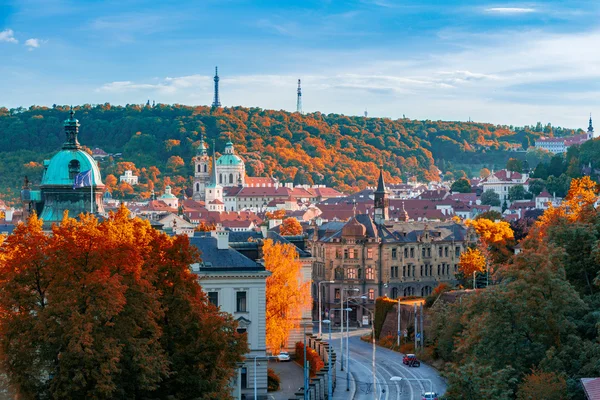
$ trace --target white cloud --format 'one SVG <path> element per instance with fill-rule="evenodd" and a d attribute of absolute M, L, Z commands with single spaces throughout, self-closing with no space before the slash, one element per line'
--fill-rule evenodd
<path fill-rule="evenodd" d="M 533 8 L 511 7 L 491 7 L 493 8 L 488 8 L 484 10 L 489 13 L 504 14 L 516 14 L 533 13 L 537 11 L 537 10 Z"/>
<path fill-rule="evenodd" d="M 42 42 L 38 39 L 34 38 L 30 38 L 25 41 L 25 46 L 26 46 L 30 49 L 28 50 L 32 50 L 35 48 L 39 48 L 41 43 Z"/>
<path fill-rule="evenodd" d="M 4 29 L 6 30 L 0 32 L 0 42 L 17 43 L 18 43 L 18 41 L 14 36 L 14 31 L 11 29 Z"/>

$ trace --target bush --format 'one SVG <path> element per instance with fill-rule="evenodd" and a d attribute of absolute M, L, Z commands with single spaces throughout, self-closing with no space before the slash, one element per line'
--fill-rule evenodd
<path fill-rule="evenodd" d="M 269 392 L 278 391 L 280 388 L 280 377 L 276 374 L 274 370 L 270 368 L 268 368 L 268 390 Z"/>
<path fill-rule="evenodd" d="M 313 349 L 308 346 L 306 350 L 307 360 L 308 358 L 310 376 L 313 377 L 317 375 L 315 374 L 324 367 L 324 363 L 317 352 Z M 302 366 L 304 366 L 304 344 L 301 342 L 297 342 L 295 347 L 296 349 L 296 362 Z"/>

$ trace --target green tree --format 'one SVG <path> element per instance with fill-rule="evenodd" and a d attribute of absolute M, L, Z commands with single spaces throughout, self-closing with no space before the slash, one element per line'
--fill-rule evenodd
<path fill-rule="evenodd" d="M 544 182 L 540 179 L 531 179 L 529 185 L 529 192 L 533 194 L 535 196 L 537 196 L 544 190 L 545 186 Z"/>
<path fill-rule="evenodd" d="M 485 218 L 483 219 L 488 219 L 491 221 L 501 220 L 503 215 L 499 212 L 494 210 L 490 210 L 480 214 L 476 217 L 476 219 L 480 219 Z"/>
<path fill-rule="evenodd" d="M 554 194 L 559 197 L 565 197 L 568 191 L 570 185 L 571 179 L 567 175 L 563 174 L 558 177 L 551 176 L 547 179 L 546 183 L 546 187 L 549 193 Z"/>
<path fill-rule="evenodd" d="M 451 186 L 451 191 L 455 193 L 471 193 L 471 186 L 470 181 L 464 178 L 461 178 L 453 183 Z"/>
<path fill-rule="evenodd" d="M 508 196 L 510 201 L 522 200 L 526 198 L 527 193 L 523 185 L 515 185 L 509 189 Z"/>
<path fill-rule="evenodd" d="M 533 177 L 538 179 L 545 180 L 547 179 L 549 175 L 548 166 L 546 163 L 539 163 L 536 167 L 532 176 Z"/>
<path fill-rule="evenodd" d="M 564 163 L 564 158 L 562 154 L 555 154 L 557 155 L 553 156 L 548 167 L 548 175 L 558 177 L 564 173 L 566 169 Z"/>
<path fill-rule="evenodd" d="M 522 161 L 518 159 L 512 158 L 510 158 L 507 163 L 506 165 L 506 169 L 510 171 L 522 173 L 520 172 L 523 172 L 523 168 Z"/>
<path fill-rule="evenodd" d="M 481 196 L 481 203 L 484 205 L 488 205 L 498 207 L 501 205 L 500 198 L 498 194 L 492 190 L 486 190 Z"/>

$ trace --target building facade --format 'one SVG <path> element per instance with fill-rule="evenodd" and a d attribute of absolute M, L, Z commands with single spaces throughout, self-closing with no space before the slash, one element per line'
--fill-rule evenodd
<path fill-rule="evenodd" d="M 356 215 L 346 222 L 330 222 L 318 227 L 314 226 L 309 235 L 308 245 L 313 257 L 313 299 L 317 305 L 320 286 L 323 309 L 319 311 L 316 306 L 315 319 L 322 312 L 324 318 L 340 321 L 339 310 L 332 314 L 331 310 L 349 307 L 353 310 L 349 314 L 351 323 L 358 324 L 369 319 L 369 313 L 364 308 L 374 311 L 375 299 L 380 296 L 395 298 L 402 296 L 428 296 L 441 282 L 454 283 L 460 255 L 467 245 L 467 232 L 465 227 L 454 222 L 440 222 L 434 223 L 397 221 L 393 223 L 381 218 L 387 214 L 387 194 L 381 173 L 376 196 L 374 217 L 364 214 Z M 346 304 L 349 295 L 356 298 Z M 318 285 L 328 281 L 334 281 L 329 284 Z M 345 299 L 342 308 L 341 298 Z"/>
<path fill-rule="evenodd" d="M 224 187 L 244 186 L 245 182 L 245 164 L 242 158 L 237 155 L 232 142 L 228 141 L 225 147 L 224 154 L 216 161 L 216 172 L 219 184 Z"/>
<path fill-rule="evenodd" d="M 202 135 L 198 149 L 197 154 L 192 161 L 194 165 L 193 195 L 193 200 L 205 200 L 205 193 L 206 187 L 210 180 L 209 170 L 210 158 L 207 151 L 207 146 Z"/>
<path fill-rule="evenodd" d="M 270 274 L 264 267 L 233 249 L 229 245 L 229 231 L 217 231 L 209 235 L 199 233 L 190 239 L 191 244 L 197 247 L 202 252 L 202 263 L 192 265 L 192 271 L 197 274 L 203 290 L 207 293 L 209 300 L 222 311 L 231 314 L 238 323 L 238 332 L 247 334 L 248 345 L 250 350 L 246 357 L 246 361 L 240 365 L 236 379 L 231 383 L 233 396 L 237 399 L 254 399 L 254 381 L 256 381 L 257 392 L 260 399 L 266 399 L 267 393 L 267 364 L 264 360 L 266 356 L 266 279 Z M 255 356 L 260 362 L 254 363 Z"/>

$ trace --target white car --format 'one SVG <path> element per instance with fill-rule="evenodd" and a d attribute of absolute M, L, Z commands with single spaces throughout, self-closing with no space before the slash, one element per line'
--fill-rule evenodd
<path fill-rule="evenodd" d="M 280 352 L 277 356 L 278 361 L 289 361 L 291 360 L 290 356 L 288 352 Z"/>

